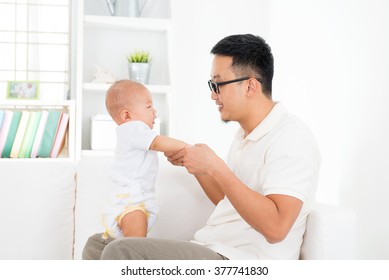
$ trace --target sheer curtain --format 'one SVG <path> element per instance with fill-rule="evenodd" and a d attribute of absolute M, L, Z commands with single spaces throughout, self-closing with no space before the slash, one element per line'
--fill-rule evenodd
<path fill-rule="evenodd" d="M 0 0 L 0 100 L 6 98 L 7 85 L 8 81 L 39 81 L 39 99 L 44 100 L 62 100 L 66 98 L 70 85 L 70 4 L 71 0 Z"/>

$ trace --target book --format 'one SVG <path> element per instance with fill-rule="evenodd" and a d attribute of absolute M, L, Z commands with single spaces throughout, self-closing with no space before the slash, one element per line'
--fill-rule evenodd
<path fill-rule="evenodd" d="M 2 126 L 2 125 L 4 117 L 5 112 L 1 110 L 0 111 L 0 131 Z"/>
<path fill-rule="evenodd" d="M 39 150 L 42 139 L 43 134 L 46 124 L 48 115 L 48 111 L 44 110 L 45 111 L 41 111 L 41 115 L 39 123 L 35 137 L 32 147 L 30 155 L 30 158 L 36 158 L 38 155 L 38 150 Z"/>
<path fill-rule="evenodd" d="M 9 130 L 13 116 L 13 111 L 6 110 L 4 114 L 3 123 L 0 132 L 0 157 L 2 157 L 2 153 L 6 142 L 9 131 Z"/>
<path fill-rule="evenodd" d="M 4 147 L 2 153 L 1 157 L 4 158 L 9 158 L 12 148 L 13 144 L 17 131 L 19 123 L 21 118 L 22 112 L 20 111 L 14 111 L 13 114 L 8 133 Z"/>
<path fill-rule="evenodd" d="M 18 156 L 20 158 L 26 158 L 30 157 L 31 152 L 36 133 L 38 128 L 41 116 L 41 111 L 34 111 L 30 113 L 30 115 L 26 130 L 20 150 Z"/>
<path fill-rule="evenodd" d="M 51 110 L 49 112 L 47 120 L 44 131 L 42 136 L 42 140 L 38 151 L 38 157 L 48 158 L 50 155 L 53 145 L 55 137 L 59 123 L 61 112 L 59 111 Z"/>
<path fill-rule="evenodd" d="M 26 130 L 30 115 L 30 113 L 31 112 L 23 110 L 25 111 L 22 111 L 21 118 L 19 122 L 19 123 L 12 147 L 10 155 L 11 158 L 17 158 L 21 147 L 22 143 Z"/>
<path fill-rule="evenodd" d="M 52 150 L 50 156 L 53 158 L 57 158 L 64 146 L 69 119 L 69 115 L 66 113 L 62 113 L 61 116 L 59 124 L 55 138 Z"/>

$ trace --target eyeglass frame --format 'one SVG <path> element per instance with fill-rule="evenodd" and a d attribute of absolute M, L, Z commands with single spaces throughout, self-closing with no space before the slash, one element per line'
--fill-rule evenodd
<path fill-rule="evenodd" d="M 258 82 L 262 83 L 262 81 L 260 78 L 254 77 L 250 77 L 246 76 L 241 78 L 231 80 L 219 82 L 214 82 L 211 80 L 208 81 L 208 85 L 211 91 L 216 92 L 214 93 L 220 94 L 220 86 L 228 84 L 242 81 L 247 80 L 251 78 L 255 78 Z"/>

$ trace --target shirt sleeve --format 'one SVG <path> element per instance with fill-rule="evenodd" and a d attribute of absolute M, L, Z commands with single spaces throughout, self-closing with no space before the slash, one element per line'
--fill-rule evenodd
<path fill-rule="evenodd" d="M 286 132 L 275 140 L 269 149 L 267 155 L 267 161 L 264 167 L 266 170 L 265 174 L 267 174 L 264 181 L 264 195 L 275 194 L 282 194 L 292 196 L 297 198 L 304 202 L 316 190 L 319 168 L 319 163 L 320 159 L 317 152 L 314 140 L 309 133 L 303 131 L 299 134 Z"/>
<path fill-rule="evenodd" d="M 121 125 L 118 131 L 118 138 L 122 139 L 124 143 L 127 142 L 127 145 L 131 145 L 132 148 L 136 149 L 145 150 L 149 150 L 150 145 L 158 134 L 149 127 L 144 123 L 140 121 L 132 121 Z"/>
<path fill-rule="evenodd" d="M 134 147 L 143 150 L 149 150 L 149 148 L 151 144 L 157 135 L 157 133 L 148 127 L 145 123 L 141 122 L 136 122 L 134 129 L 134 133 L 136 137 L 133 137 L 133 141 Z"/>

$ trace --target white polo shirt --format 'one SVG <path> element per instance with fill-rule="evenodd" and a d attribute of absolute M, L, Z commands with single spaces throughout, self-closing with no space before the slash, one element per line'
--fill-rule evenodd
<path fill-rule="evenodd" d="M 318 176 L 320 165 L 320 156 L 315 139 L 308 128 L 296 117 L 288 113 L 281 103 L 277 103 L 265 119 L 244 139 L 244 131 L 240 128 L 229 151 L 227 164 L 234 173 L 245 185 L 263 195 L 278 194 L 288 195 L 299 199 L 304 203 L 301 212 L 286 238 L 281 242 L 273 244 L 268 243 L 265 238 L 248 224 L 237 212 L 230 202 L 227 197 L 218 203 L 206 226 L 198 231 L 195 235 L 194 241 L 208 247 L 230 259 L 298 259 L 306 224 L 306 218 L 310 208 L 310 203 L 314 200 L 318 182 Z"/>

